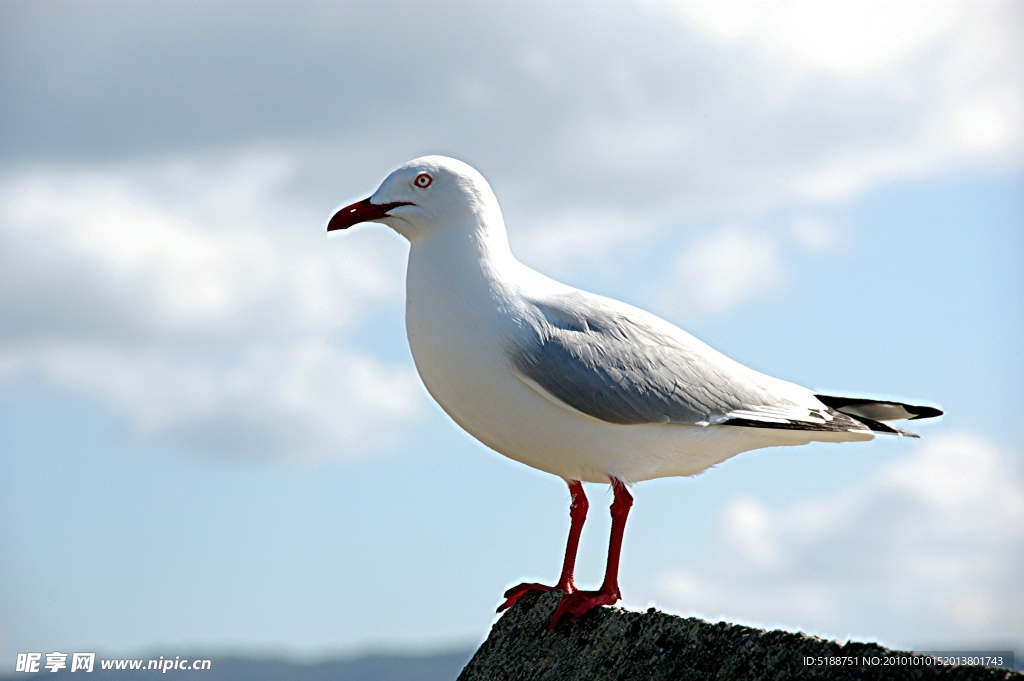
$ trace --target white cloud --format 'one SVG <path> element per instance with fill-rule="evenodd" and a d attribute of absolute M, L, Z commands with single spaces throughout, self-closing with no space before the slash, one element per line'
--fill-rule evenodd
<path fill-rule="evenodd" d="M 45 345 L 7 356 L 10 369 L 40 377 L 62 390 L 86 395 L 123 416 L 130 436 L 169 443 L 185 451 L 221 459 L 312 459 L 358 456 L 369 450 L 361 445 L 372 438 L 379 450 L 390 439 L 389 428 L 417 414 L 423 405 L 417 377 L 405 367 L 387 367 L 372 357 L 312 337 L 302 337 L 261 345 L 257 339 L 239 339 L 238 347 L 227 351 L 193 347 L 191 353 L 178 346 L 159 344 L 145 347 L 67 342 L 51 346 Z"/>
<path fill-rule="evenodd" d="M 625 245 L 620 239 L 635 224 L 667 224 L 678 214 L 700 211 L 711 219 L 743 223 L 767 206 L 843 200 L 889 182 L 974 167 L 1002 168 L 1019 164 L 1024 156 L 1024 55 L 1014 26 L 1021 24 L 1019 8 L 1001 2 L 965 3 L 723 3 L 658 2 L 645 5 L 662 24 L 658 31 L 678 30 L 675 49 L 649 47 L 602 56 L 603 80 L 593 85 L 589 72 L 556 53 L 544 52 L 545 73 L 577 74 L 577 104 L 552 112 L 547 124 L 516 135 L 518 150 L 537 159 L 496 187 L 499 197 L 512 195 L 518 207 L 545 206 L 544 214 L 525 224 L 509 224 L 512 231 L 527 229 L 530 252 L 597 251 L 598 259 Z M 721 232 L 698 243 L 691 254 L 681 255 L 669 284 L 674 308 L 681 296 L 696 308 L 719 315 L 784 289 L 789 277 L 785 255 L 794 244 L 808 256 L 840 253 L 855 236 L 820 220 L 804 219 L 793 224 L 788 235 L 754 235 L 742 249 L 734 233 Z M 703 251 L 720 253 L 729 260 L 721 271 L 711 272 Z M 583 240 L 585 223 L 597 226 L 598 239 Z M 658 238 L 662 232 L 642 229 L 637 238 Z M 623 40 L 628 43 L 632 21 L 624 21 Z"/>
<path fill-rule="evenodd" d="M 657 225 L 646 216 L 633 216 L 617 213 L 593 214 L 574 213 L 560 218 L 550 219 L 531 224 L 529 229 L 517 230 L 509 235 L 517 257 L 537 268 L 555 273 L 568 267 L 578 267 L 591 271 L 619 266 L 623 253 L 650 240 L 657 230 Z"/>
<path fill-rule="evenodd" d="M 719 542 L 698 569 L 668 571 L 660 577 L 661 594 L 676 607 L 714 617 L 809 630 L 840 638 L 850 635 L 876 639 L 903 647 L 941 644 L 1018 643 L 1024 641 L 1024 587 L 1018 575 L 1024 554 L 1024 479 L 1007 457 L 982 437 L 964 433 L 934 437 L 910 456 L 885 467 L 873 477 L 834 496 L 776 508 L 748 499 L 735 499 L 722 517 Z"/>
<path fill-rule="evenodd" d="M 690 311 L 720 316 L 756 302 L 768 300 L 785 291 L 800 260 L 833 256 L 846 248 L 852 237 L 834 223 L 815 217 L 803 216 L 794 219 L 786 226 L 777 228 L 761 225 L 719 227 L 699 236 L 684 247 L 674 259 L 654 296 L 662 307 L 673 310 L 684 304 Z"/>
<path fill-rule="evenodd" d="M 736 228 L 723 228 L 700 239 L 678 257 L 669 276 L 671 283 L 665 288 L 675 300 L 686 301 L 697 309 L 716 314 L 724 312 L 752 300 L 772 295 L 784 287 L 788 276 L 777 239 L 771 234 Z"/>
<path fill-rule="evenodd" d="M 820 219 L 808 217 L 803 217 L 792 222 L 789 228 L 789 236 L 796 247 L 807 254 L 814 255 L 828 255 L 842 250 L 847 244 L 849 237 L 834 225 Z"/>
<path fill-rule="evenodd" d="M 995 150 L 1013 136 L 1013 124 L 1008 118 L 1009 107 L 994 99 L 982 99 L 966 102 L 954 112 L 955 120 L 952 126 L 954 139 L 966 149 L 975 149 L 981 152 L 987 152 Z"/>
<path fill-rule="evenodd" d="M 247 157 L 216 167 L 177 165 L 106 172 L 50 171 L 6 179 L 0 187 L 0 314 L 6 320 L 0 332 L 0 380 L 44 378 L 52 387 L 86 394 L 122 415 L 133 433 L 170 440 L 188 449 L 226 456 L 299 456 L 348 455 L 359 440 L 417 412 L 422 395 L 410 366 L 390 367 L 343 342 L 371 302 L 398 299 L 403 291 L 399 248 L 391 255 L 366 239 L 327 240 L 323 224 L 328 217 L 282 200 L 277 189 L 289 176 L 288 165 L 267 157 Z"/>
<path fill-rule="evenodd" d="M 833 592 L 814 584 L 789 583 L 767 587 L 760 582 L 729 585 L 685 571 L 675 571 L 661 576 L 657 587 L 668 601 L 685 612 L 716 620 L 743 621 L 767 627 L 790 623 L 829 621 L 837 616 L 838 606 Z"/>
<path fill-rule="evenodd" d="M 968 9 L 965 2 L 895 2 L 885 0 L 816 2 L 812 0 L 792 0 L 784 3 L 748 2 L 703 3 L 698 0 L 672 0 L 668 3 L 674 6 L 693 24 L 710 33 L 728 41 L 749 41 L 807 66 L 848 74 L 864 73 L 883 67 L 920 49 L 951 29 Z"/>
<path fill-rule="evenodd" d="M 714 142 L 707 149 L 697 146 L 681 157 L 713 172 L 731 166 L 719 179 L 723 184 L 732 180 L 736 205 L 766 188 L 779 200 L 787 197 L 835 199 L 896 179 L 925 176 L 960 166 L 1006 166 L 1020 163 L 1024 149 L 1024 51 L 1018 34 L 1022 19 L 1019 3 L 1006 2 L 870 2 L 704 3 L 685 0 L 668 0 L 647 4 L 694 33 L 710 59 L 729 66 L 721 76 L 742 93 L 742 99 L 708 98 L 698 101 L 706 116 L 688 119 L 686 129 Z"/>
<path fill-rule="evenodd" d="M 547 217 L 576 211 L 663 215 L 700 206 L 721 213 L 803 199 L 845 197 L 896 179 L 934 175 L 965 164 L 997 168 L 1020 163 L 1024 147 L 1024 105 L 1019 2 L 869 2 L 715 3 L 663 0 L 644 3 L 552 4 L 524 13 L 508 4 L 442 4 L 395 13 L 377 6 L 343 7 L 326 3 L 266 12 L 243 25 L 222 30 L 229 18 L 214 10 L 179 12 L 159 3 L 132 8 L 137 32 L 161 38 L 142 48 L 99 5 L 67 14 L 35 2 L 12 12 L 7 68 L 9 165 L 37 155 L 139 158 L 261 146 L 304 151 L 304 167 L 333 167 L 332 175 L 360 176 L 352 168 L 363 166 L 373 179 L 417 153 L 442 151 L 457 155 L 506 180 L 497 190 L 502 197 L 513 184 L 525 208 Z M 178 53 L 183 42 L 200 46 L 183 61 Z M 194 39 L 213 31 L 224 34 L 220 42 Z M 267 24 L 280 39 L 266 43 Z M 149 84 L 126 92 L 122 82 Z"/>
<path fill-rule="evenodd" d="M 400 279 L 384 273 L 381 254 L 363 244 L 351 244 L 356 257 L 346 257 L 325 241 L 322 225 L 327 215 L 310 214 L 307 207 L 288 204 L 273 194 L 275 181 L 253 171 L 254 159 L 243 157 L 226 169 L 217 165 L 125 170 L 113 172 L 46 172 L 5 179 L 1 186 L 4 301 L 9 313 L 33 317 L 33 324 L 21 324 L 21 332 L 44 325 L 51 332 L 65 323 L 61 315 L 75 315 L 71 302 L 85 315 L 120 313 L 122 322 L 154 332 L 203 336 L 235 333 L 245 328 L 290 330 L 350 322 L 358 302 L 367 297 L 400 294 Z"/>

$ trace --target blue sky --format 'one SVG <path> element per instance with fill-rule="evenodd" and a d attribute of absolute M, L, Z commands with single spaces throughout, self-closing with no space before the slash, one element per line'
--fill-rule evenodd
<path fill-rule="evenodd" d="M 462 434 L 427 397 L 415 374 L 402 329 L 405 243 L 374 224 L 327 239 L 324 224 L 337 204 L 367 195 L 393 166 L 427 152 L 453 155 L 478 166 L 496 189 L 518 257 L 552 277 L 653 310 L 756 369 L 819 389 L 937 402 L 948 416 L 917 428 L 923 438 L 750 452 L 697 477 L 637 484 L 620 577 L 626 606 L 910 646 L 1019 646 L 1024 640 L 1024 475 L 1020 418 L 1024 329 L 1024 108 L 1021 9 L 1013 3 L 789 3 L 785 9 L 666 1 L 484 7 L 463 3 L 243 5 L 235 4 L 6 2 L 0 32 L 0 454 L 0 669 L 24 651 L 268 653 L 308 658 L 366 650 L 473 645 L 485 635 L 503 590 L 518 581 L 557 578 L 568 520 L 564 483 L 504 459 Z M 592 511 L 580 551 L 579 582 L 598 583 L 607 539 L 607 487 L 589 485 Z"/>

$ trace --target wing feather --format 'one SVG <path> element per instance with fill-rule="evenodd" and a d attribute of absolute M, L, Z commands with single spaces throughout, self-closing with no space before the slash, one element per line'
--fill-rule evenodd
<path fill-rule="evenodd" d="M 742 420 L 745 424 L 827 430 L 866 429 L 862 424 L 843 416 L 841 429 L 832 414 L 804 388 L 763 375 L 730 359 L 686 333 L 648 313 L 612 300 L 574 291 L 532 302 L 538 314 L 509 351 L 515 371 L 530 387 L 541 389 L 547 397 L 594 418 L 617 424 L 676 423 L 694 425 L 713 425 Z"/>

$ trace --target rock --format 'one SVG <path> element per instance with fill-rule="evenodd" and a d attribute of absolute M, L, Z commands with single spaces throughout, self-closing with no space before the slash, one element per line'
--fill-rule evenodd
<path fill-rule="evenodd" d="M 565 681 L 576 680 L 641 681 L 670 680 L 855 679 L 895 681 L 925 679 L 1024 679 L 1024 675 L 1002 668 L 975 666 L 945 666 L 921 664 L 926 655 L 890 650 L 871 643 L 848 642 L 844 644 L 792 632 L 768 631 L 724 623 L 713 624 L 694 618 L 684 618 L 650 610 L 643 614 L 618 608 L 600 608 L 574 622 L 564 622 L 551 632 L 546 627 L 560 597 L 556 593 L 524 596 L 497 621 L 487 638 L 459 676 L 458 681 Z"/>

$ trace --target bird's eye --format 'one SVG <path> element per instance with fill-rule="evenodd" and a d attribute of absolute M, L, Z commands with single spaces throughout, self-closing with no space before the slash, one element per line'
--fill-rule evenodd
<path fill-rule="evenodd" d="M 425 188 L 429 187 L 432 183 L 433 179 L 431 175 L 424 172 L 420 172 L 416 177 L 414 181 L 415 185 L 420 188 Z"/>

